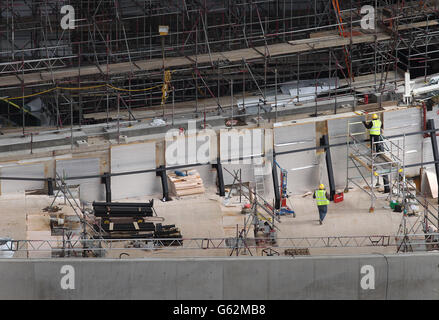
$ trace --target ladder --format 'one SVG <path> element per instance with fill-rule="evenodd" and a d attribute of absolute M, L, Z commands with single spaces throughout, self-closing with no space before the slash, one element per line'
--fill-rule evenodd
<path fill-rule="evenodd" d="M 253 170 L 255 186 L 255 190 L 256 194 L 263 196 L 265 196 L 265 187 L 264 178 L 265 174 L 264 169 L 264 165 L 254 165 Z"/>

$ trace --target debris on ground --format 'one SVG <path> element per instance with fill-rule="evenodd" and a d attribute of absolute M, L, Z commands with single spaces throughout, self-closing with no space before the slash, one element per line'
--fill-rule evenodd
<path fill-rule="evenodd" d="M 285 249 L 284 254 L 285 255 L 293 256 L 300 255 L 310 255 L 309 249 L 307 248 L 302 248 L 300 249 Z"/>
<path fill-rule="evenodd" d="M 42 211 L 47 212 L 57 212 L 62 210 L 63 209 L 57 206 L 48 206 L 44 208 L 43 207 Z"/>

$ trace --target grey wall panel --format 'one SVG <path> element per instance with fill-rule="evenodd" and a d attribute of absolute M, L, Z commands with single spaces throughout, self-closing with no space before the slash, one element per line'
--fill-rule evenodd
<path fill-rule="evenodd" d="M 227 160 L 233 160 L 242 157 L 246 157 L 259 155 L 264 152 L 264 133 L 263 129 L 245 129 L 239 130 L 235 129 L 229 130 L 221 130 L 220 135 L 220 156 L 222 161 Z"/>
<path fill-rule="evenodd" d="M 200 163 L 207 163 L 217 159 L 217 135 L 213 132 L 201 133 L 189 135 L 178 135 L 174 137 L 166 137 L 166 148 L 165 157 L 167 166 L 171 166 Z"/>
<path fill-rule="evenodd" d="M 211 165 L 206 165 L 202 166 L 199 166 L 192 168 L 198 171 L 205 187 L 216 186 L 216 182 L 217 174 L 216 170 L 214 167 L 213 169 Z"/>
<path fill-rule="evenodd" d="M 274 132 L 274 143 L 276 152 L 299 149 L 316 146 L 315 135 L 316 130 L 315 123 L 308 123 L 306 124 L 301 124 L 286 126 L 279 127 L 275 127 Z"/>
<path fill-rule="evenodd" d="M 276 156 L 277 163 L 284 169 L 288 171 L 288 191 L 295 194 L 303 193 L 314 189 L 319 180 L 320 174 L 318 168 L 319 165 L 315 150 Z M 309 123 L 275 128 L 274 133 L 274 143 L 276 152 L 295 150 L 316 146 L 316 142 L 315 123 Z"/>
<path fill-rule="evenodd" d="M 100 158 L 85 158 L 83 159 L 61 160 L 56 160 L 56 171 L 58 175 L 63 176 L 67 178 L 72 177 L 91 175 L 100 175 Z M 66 182 L 70 185 L 80 185 L 80 200 L 89 202 L 103 200 L 105 199 L 104 192 L 104 186 L 101 182 L 100 178 L 92 178 L 90 179 L 68 179 Z"/>
<path fill-rule="evenodd" d="M 132 144 L 115 146 L 111 147 L 111 172 L 115 173 L 153 169 L 156 167 L 156 159 L 155 154 L 156 150 L 155 143 L 136 143 Z M 160 178 L 156 176 L 155 172 L 147 173 L 111 177 L 112 196 L 113 200 L 154 194 L 161 192 L 161 182 Z"/>
<path fill-rule="evenodd" d="M 258 160 L 249 158 L 252 156 L 256 157 L 265 152 L 265 137 L 263 129 L 257 129 L 231 130 L 222 130 L 220 134 L 220 155 L 223 167 L 233 174 L 233 170 L 241 170 L 241 178 L 242 182 L 247 182 L 254 181 L 254 167 L 258 162 Z M 226 185 L 233 183 L 233 176 L 224 169 L 224 181 Z M 225 162 L 230 159 L 233 160 L 228 163 Z M 244 159 L 238 160 L 235 159 L 242 157 Z"/>
<path fill-rule="evenodd" d="M 249 182 L 254 181 L 254 166 L 251 164 L 223 164 L 223 176 L 225 185 L 229 185 L 233 183 L 233 177 L 234 171 L 241 170 L 241 181 L 244 182 Z M 228 170 L 229 172 L 225 171 Z"/>
<path fill-rule="evenodd" d="M 6 177 L 17 177 L 40 178 L 45 178 L 44 168 L 44 164 L 40 163 L 39 164 L 23 165 L 11 165 L 13 166 L 6 165 L 0 166 L 0 172 L 1 176 Z M 45 184 L 44 181 L 34 181 L 16 180 L 18 181 L 10 180 L 1 180 L 1 194 L 20 192 L 28 190 L 43 189 Z"/>
<path fill-rule="evenodd" d="M 366 130 L 363 124 L 358 122 L 364 121 L 364 116 L 358 116 L 360 117 L 345 118 L 328 120 L 328 132 L 330 144 L 337 144 L 341 143 L 345 144 L 347 141 L 348 123 L 350 123 L 349 127 L 350 133 L 354 135 L 359 141 L 366 139 Z M 346 182 L 347 166 L 352 167 L 353 165 L 351 161 L 347 162 L 347 150 L 346 145 L 331 148 L 331 155 L 336 188 L 339 189 L 344 189 Z M 349 173 L 350 177 L 359 175 L 356 169 L 350 169 Z M 325 172 L 326 170 L 326 162 L 324 168 Z M 365 168 L 363 172 L 367 172 Z M 326 172 L 325 176 L 327 177 Z"/>

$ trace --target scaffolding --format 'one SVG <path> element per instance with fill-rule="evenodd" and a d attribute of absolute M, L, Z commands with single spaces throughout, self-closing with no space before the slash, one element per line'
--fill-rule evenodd
<path fill-rule="evenodd" d="M 432 242 L 438 240 L 428 235 L 433 230 L 437 231 L 439 226 L 439 219 L 437 215 L 437 206 L 430 203 L 425 196 L 419 193 L 416 186 L 405 175 L 405 135 L 397 138 L 389 138 L 383 137 L 378 141 L 366 140 L 367 132 L 354 129 L 357 125 L 362 125 L 362 122 L 347 122 L 347 160 L 346 185 L 345 192 L 348 192 L 350 183 L 358 187 L 369 195 L 371 203 L 369 212 L 374 212 L 377 200 L 381 199 L 398 207 L 397 211 L 402 213 L 400 223 L 396 233 L 398 241 L 396 246 L 397 252 L 425 251 L 437 248 Z M 378 184 L 380 177 L 383 181 L 383 185 Z M 421 207 L 422 214 L 417 213 Z"/>
<path fill-rule="evenodd" d="M 315 96 L 317 114 L 317 100 L 372 93 L 394 94 L 402 71 L 418 72 L 426 77 L 438 58 L 439 46 L 438 1 L 366 0 L 357 1 L 313 0 L 222 0 L 218 1 L 98 0 L 48 1 L 0 0 L 0 97 L 4 97 L 1 117 L 5 123 L 23 126 L 23 131 L 34 124 L 30 115 L 26 113 L 28 103 L 39 97 L 51 119 L 50 125 L 59 127 L 116 121 L 123 114 L 138 120 L 135 110 L 151 110 L 162 116 L 170 116 L 171 106 L 197 117 L 213 110 L 222 113 L 238 107 L 233 101 L 233 96 L 246 97 L 253 93 L 264 101 L 283 84 L 312 80 L 317 85 L 321 78 L 341 79 L 340 86 L 331 87 L 326 94 Z M 61 7 L 67 4 L 75 8 L 75 30 L 60 29 Z M 360 8 L 365 5 L 376 7 L 375 30 L 362 30 L 360 24 L 363 17 Z M 159 25 L 170 26 L 168 35 L 159 35 Z M 172 90 L 173 99 L 163 99 L 165 85 L 168 93 Z M 211 99 L 210 105 L 204 109 L 201 101 Z M 172 72 L 172 78 L 164 79 L 165 70 Z"/>
<path fill-rule="evenodd" d="M 350 183 L 360 188 L 370 196 L 371 202 L 369 212 L 374 212 L 377 199 L 383 198 L 389 201 L 396 199 L 403 202 L 407 194 L 405 170 L 405 136 L 390 139 L 381 136 L 380 141 L 366 140 L 367 134 L 367 130 L 361 131 L 356 131 L 351 127 L 361 125 L 363 122 L 348 122 L 347 127 L 347 140 L 346 144 L 347 154 L 347 162 L 346 183 L 345 192 L 348 192 Z M 378 191 L 381 186 L 379 182 L 381 177 L 384 189 L 382 193 Z"/>

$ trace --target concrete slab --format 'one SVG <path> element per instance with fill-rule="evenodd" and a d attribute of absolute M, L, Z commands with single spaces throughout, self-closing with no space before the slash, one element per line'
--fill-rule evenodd
<path fill-rule="evenodd" d="M 351 190 L 345 196 L 344 201 L 340 203 L 331 203 L 323 225 L 318 224 L 318 213 L 315 201 L 311 196 L 293 196 L 289 198 L 290 206 L 296 211 L 296 218 L 289 216 L 283 216 L 277 225 L 279 229 L 278 238 L 350 236 L 396 235 L 402 218 L 401 213 L 396 213 L 384 207 L 389 205 L 385 200 L 378 200 L 374 213 L 369 213 L 370 199 L 368 195 L 360 190 Z M 174 224 L 180 229 L 184 239 L 193 238 L 219 238 L 236 237 L 237 225 L 239 231 L 243 229 L 245 216 L 241 212 L 241 208 L 246 202 L 244 197 L 239 204 L 239 197 L 233 197 L 227 207 L 223 203 L 223 199 L 215 195 L 215 189 L 209 189 L 206 193 L 201 195 L 184 197 L 168 202 L 159 201 L 160 193 L 154 196 L 157 215 L 165 219 L 164 224 Z M 0 196 L 0 215 L 4 221 L 0 226 L 0 236 L 10 236 L 16 239 L 26 239 L 45 240 L 52 239 L 48 225 L 48 214 L 41 210 L 50 204 L 53 198 L 43 195 L 26 196 L 22 193 Z M 119 250 L 112 250 L 106 258 L 119 258 L 122 252 L 129 254 L 129 258 L 146 257 L 190 257 L 213 256 L 227 256 L 231 254 L 231 249 L 218 249 L 212 250 L 175 248 L 163 250 L 133 250 L 125 247 L 125 243 L 119 243 Z M 395 253 L 395 247 L 370 247 L 354 248 L 320 248 L 310 249 L 310 255 L 335 254 Z M 57 201 L 57 205 L 61 206 L 63 214 L 74 214 L 73 210 L 68 205 L 63 205 L 61 201 Z M 148 201 L 152 198 L 147 196 L 131 198 L 123 200 L 133 202 Z M 184 247 L 193 247 L 196 243 L 184 241 Z M 261 250 L 253 250 L 253 254 L 261 255 Z M 417 218 L 409 218 L 409 223 L 413 223 Z M 278 248 L 279 253 L 283 254 L 284 248 Z M 249 234 L 253 235 L 252 229 Z"/>

